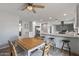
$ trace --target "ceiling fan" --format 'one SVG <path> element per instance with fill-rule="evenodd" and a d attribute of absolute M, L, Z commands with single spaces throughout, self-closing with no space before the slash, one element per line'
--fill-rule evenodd
<path fill-rule="evenodd" d="M 25 7 L 21 10 L 25 10 L 32 11 L 34 13 L 36 13 L 35 9 L 38 8 L 44 8 L 45 6 L 32 3 L 25 3 L 24 6 Z"/>

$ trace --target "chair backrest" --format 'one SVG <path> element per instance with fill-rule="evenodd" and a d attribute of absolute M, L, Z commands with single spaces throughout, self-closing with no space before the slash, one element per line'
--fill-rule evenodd
<path fill-rule="evenodd" d="M 46 44 L 45 45 L 42 56 L 46 56 L 49 55 L 50 43 Z"/>
<path fill-rule="evenodd" d="M 15 47 L 12 42 L 8 40 L 8 41 L 10 48 L 10 55 L 13 56 L 17 56 L 16 50 Z"/>

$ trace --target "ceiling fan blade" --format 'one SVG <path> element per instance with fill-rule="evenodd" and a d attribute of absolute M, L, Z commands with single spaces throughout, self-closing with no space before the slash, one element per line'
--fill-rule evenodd
<path fill-rule="evenodd" d="M 28 4 L 26 3 L 24 3 L 22 7 L 23 7 L 22 10 L 23 10 L 27 9 Z"/>
<path fill-rule="evenodd" d="M 35 13 L 37 12 L 33 9 L 32 8 L 33 13 Z"/>
<path fill-rule="evenodd" d="M 27 2 L 28 6 L 32 6 L 34 4 L 32 3 L 28 3 Z"/>
<path fill-rule="evenodd" d="M 45 6 L 41 5 L 31 5 L 35 8 L 45 8 Z"/>
<path fill-rule="evenodd" d="M 27 9 L 27 5 L 26 7 L 22 8 L 22 10 L 23 10 Z"/>

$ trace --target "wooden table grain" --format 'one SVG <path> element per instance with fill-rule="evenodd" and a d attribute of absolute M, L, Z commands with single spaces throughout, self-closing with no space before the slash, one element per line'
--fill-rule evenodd
<path fill-rule="evenodd" d="M 38 49 L 46 44 L 44 42 L 44 41 L 40 39 L 42 38 L 24 38 L 22 39 L 17 39 L 16 41 L 17 45 L 18 45 L 25 50 L 29 51 L 28 52 L 28 56 L 30 56 L 30 53 L 36 49 Z"/>

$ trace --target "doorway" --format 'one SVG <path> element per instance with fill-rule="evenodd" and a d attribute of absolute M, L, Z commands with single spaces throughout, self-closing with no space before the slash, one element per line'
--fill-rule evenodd
<path fill-rule="evenodd" d="M 35 26 L 35 37 L 41 36 L 40 35 L 40 26 Z"/>

